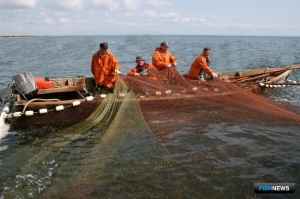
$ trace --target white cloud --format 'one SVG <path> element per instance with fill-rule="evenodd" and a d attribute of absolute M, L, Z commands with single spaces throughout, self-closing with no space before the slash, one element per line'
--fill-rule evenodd
<path fill-rule="evenodd" d="M 93 0 L 93 4 L 98 7 L 106 11 L 108 11 L 112 12 L 118 9 L 120 5 L 116 0 L 109 0 L 111 1 L 103 0 Z"/>
<path fill-rule="evenodd" d="M 191 18 L 185 17 L 181 19 L 182 22 L 195 23 L 205 23 L 206 21 L 206 19 L 202 18 Z"/>
<path fill-rule="evenodd" d="M 172 29 L 177 34 L 190 34 L 192 29 L 195 33 L 204 32 L 208 34 L 217 32 L 224 33 L 246 32 L 250 34 L 259 32 L 268 32 L 272 34 L 278 33 L 279 35 L 289 31 L 292 35 L 299 35 L 300 25 L 298 21 L 294 21 L 296 14 L 291 15 L 287 11 L 281 10 L 281 16 L 286 16 L 286 21 L 282 17 L 276 18 L 274 14 L 271 19 L 265 12 L 254 15 L 246 16 L 247 12 L 237 19 L 230 9 L 217 8 L 206 12 L 198 12 L 201 3 L 195 0 L 191 3 L 187 4 L 187 2 L 174 0 L 74 0 L 0 0 L 0 23 L 2 34 L 27 34 L 37 29 L 39 35 L 44 31 L 41 27 L 45 27 L 49 30 L 53 29 L 53 34 L 56 34 L 56 25 L 62 28 L 59 24 L 69 24 L 73 31 L 66 29 L 65 34 L 76 34 L 85 30 L 89 34 L 94 34 L 99 33 L 99 27 L 107 26 L 106 33 L 118 34 L 122 31 L 137 34 L 151 33 L 152 34 L 159 34 L 163 33 L 160 27 L 167 27 L 166 34 Z M 21 27 L 22 31 L 16 31 L 17 27 Z M 263 20 L 259 20 L 261 16 L 265 16 Z M 77 11 L 72 13 L 67 12 L 73 10 Z"/>
<path fill-rule="evenodd" d="M 136 9 L 138 6 L 138 0 L 123 0 L 124 3 L 126 8 L 131 9 Z"/>
<path fill-rule="evenodd" d="M 82 8 L 83 4 L 83 0 L 44 0 L 43 2 L 47 7 L 59 10 L 77 10 Z"/>
<path fill-rule="evenodd" d="M 46 12 L 44 11 L 40 11 L 42 12 L 39 12 L 37 16 L 38 16 L 38 18 L 46 17 Z"/>
<path fill-rule="evenodd" d="M 63 16 L 67 13 L 65 12 L 59 11 L 61 12 L 56 12 L 55 11 L 54 16 L 59 17 Z"/>
<path fill-rule="evenodd" d="M 167 14 L 164 14 L 160 15 L 164 18 L 173 18 L 174 19 L 179 17 L 180 16 L 176 13 L 172 12 Z"/>
<path fill-rule="evenodd" d="M 140 15 L 143 17 L 152 18 L 156 18 L 158 16 L 154 11 L 148 10 L 146 11 L 145 11 Z"/>
<path fill-rule="evenodd" d="M 60 24 L 64 24 L 69 23 L 69 19 L 64 18 L 60 18 L 59 21 Z"/>
<path fill-rule="evenodd" d="M 90 24 L 91 22 L 91 21 L 83 19 L 78 20 L 76 22 L 80 24 Z"/>
<path fill-rule="evenodd" d="M 50 18 L 46 18 L 42 21 L 47 24 L 52 24 L 52 19 Z"/>
<path fill-rule="evenodd" d="M 134 14 L 132 13 L 127 13 L 123 16 L 126 18 L 130 18 L 134 17 Z"/>
<path fill-rule="evenodd" d="M 281 28 L 285 28 L 288 26 L 284 26 L 280 24 L 264 24 L 266 25 L 261 24 L 245 23 L 227 22 L 228 23 L 223 22 L 219 22 L 221 23 L 208 23 L 205 25 L 211 26 L 217 28 L 228 28 L 245 29 L 268 29 Z"/>
<path fill-rule="evenodd" d="M 34 8 L 38 0 L 0 0 L 0 9 L 3 8 L 15 9 L 16 8 Z"/>
<path fill-rule="evenodd" d="M 167 0 L 149 0 L 148 3 L 149 4 L 156 7 L 167 5 L 171 5 L 173 3 L 171 1 Z"/>

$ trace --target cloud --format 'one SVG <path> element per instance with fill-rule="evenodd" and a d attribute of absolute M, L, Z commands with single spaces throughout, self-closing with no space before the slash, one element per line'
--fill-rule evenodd
<path fill-rule="evenodd" d="M 149 18 L 156 18 L 158 16 L 154 11 L 148 10 L 146 11 L 144 11 L 141 15 L 142 17 Z"/>
<path fill-rule="evenodd" d="M 191 18 L 185 17 L 180 20 L 181 22 L 194 23 L 205 23 L 206 21 L 206 19 L 202 18 Z"/>
<path fill-rule="evenodd" d="M 103 9 L 103 10 L 112 12 L 118 9 L 120 5 L 118 1 L 114 0 L 106 1 L 108 0 L 93 0 L 93 4 L 97 7 L 101 8 L 99 9 Z"/>
<path fill-rule="evenodd" d="M 42 21 L 47 24 L 52 24 L 52 19 L 50 18 L 46 18 Z"/>
<path fill-rule="evenodd" d="M 0 10 L 1 8 L 6 9 L 4 8 L 9 9 L 26 8 L 34 8 L 38 0 L 0 0 Z"/>
<path fill-rule="evenodd" d="M 286 26 L 279 24 L 263 24 L 245 23 L 227 22 L 228 23 L 222 22 L 218 23 L 208 23 L 205 25 L 211 26 L 217 28 L 225 29 L 229 28 L 242 29 L 266 29 L 283 28 L 281 29 L 286 28 L 290 26 Z M 290 27 L 291 29 L 291 26 Z"/>
<path fill-rule="evenodd" d="M 126 8 L 131 9 L 136 9 L 138 6 L 138 0 L 123 0 L 124 3 Z"/>
<path fill-rule="evenodd" d="M 183 17 L 177 13 L 171 12 L 172 13 L 162 14 L 161 13 L 161 17 L 170 21 L 173 22 L 179 23 L 192 24 L 205 23 L 206 21 L 206 19 L 202 18 L 195 18 Z"/>
<path fill-rule="evenodd" d="M 169 18 L 167 19 L 173 18 L 174 19 L 179 18 L 179 15 L 176 13 L 172 12 L 167 14 L 164 14 L 160 15 L 164 18 Z"/>
<path fill-rule="evenodd" d="M 149 4 L 156 7 L 167 5 L 171 5 L 173 3 L 171 1 L 167 0 L 149 0 L 148 3 Z"/>
<path fill-rule="evenodd" d="M 46 17 L 46 12 L 44 11 L 40 11 L 42 12 L 39 12 L 37 16 L 38 16 L 38 18 Z"/>
<path fill-rule="evenodd" d="M 83 4 L 83 0 L 43 0 L 43 2 L 46 6 L 47 7 L 54 9 L 61 10 L 78 10 L 82 8 Z"/>
<path fill-rule="evenodd" d="M 37 17 L 33 17 L 28 19 L 23 22 L 25 22 L 24 24 L 36 25 L 41 24 L 52 24 L 53 22 L 52 18 L 46 17 L 47 16 L 42 16 L 42 13 L 41 16 Z M 20 25 L 24 23 L 19 23 Z"/>
<path fill-rule="evenodd" d="M 59 21 L 60 24 L 64 24 L 69 23 L 69 20 L 65 18 L 60 18 Z"/>
<path fill-rule="evenodd" d="M 59 17 L 63 16 L 67 13 L 65 12 L 59 11 L 61 12 L 56 12 L 55 11 L 54 16 Z"/>

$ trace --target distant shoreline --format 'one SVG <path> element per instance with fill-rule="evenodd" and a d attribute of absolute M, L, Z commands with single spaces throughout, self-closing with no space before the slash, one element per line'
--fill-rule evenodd
<path fill-rule="evenodd" d="M 19 36 L 17 36 L 11 35 L 13 36 L 0 36 L 0 38 L 22 38 L 35 37 L 39 37 L 37 36 L 26 36 L 28 35 L 21 36 L 23 35 Z"/>

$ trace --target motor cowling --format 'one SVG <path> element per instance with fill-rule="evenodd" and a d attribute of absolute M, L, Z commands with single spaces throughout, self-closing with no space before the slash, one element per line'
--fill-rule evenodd
<path fill-rule="evenodd" d="M 30 99 L 34 98 L 37 94 L 37 87 L 34 78 L 30 72 L 24 72 L 24 73 L 14 76 L 13 77 L 13 89 L 25 99 Z"/>

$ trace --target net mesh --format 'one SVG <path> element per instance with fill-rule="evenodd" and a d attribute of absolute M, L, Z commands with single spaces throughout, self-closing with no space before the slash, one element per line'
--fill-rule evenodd
<path fill-rule="evenodd" d="M 190 123 L 197 123 L 248 122 L 252 122 L 260 124 L 299 124 L 299 116 L 292 113 L 286 110 L 281 106 L 259 96 L 260 88 L 256 85 L 249 83 L 234 84 L 225 82 L 217 79 L 213 81 L 198 81 L 185 79 L 175 68 L 173 68 L 160 72 L 154 70 L 150 76 L 160 77 L 159 80 L 153 80 L 153 77 L 123 77 L 122 81 L 128 85 L 134 94 L 144 117 L 151 130 L 154 132 L 164 131 L 170 129 L 179 128 Z"/>
<path fill-rule="evenodd" d="M 250 142 L 245 141 L 244 146 L 234 142 L 232 136 L 247 140 L 247 133 L 252 125 L 277 126 L 286 125 L 299 126 L 300 116 L 291 112 L 276 104 L 257 95 L 259 88 L 255 85 L 246 83 L 240 84 L 227 83 L 221 80 L 207 81 L 188 80 L 178 73 L 174 67 L 160 72 L 153 70 L 149 71 L 149 76 L 130 77 L 120 75 L 117 80 L 113 94 L 108 95 L 102 102 L 96 111 L 85 121 L 60 130 L 56 132 L 55 149 L 50 142 L 51 150 L 41 152 L 35 156 L 34 162 L 55 159 L 65 160 L 57 168 L 49 186 L 43 193 L 43 198 L 135 198 L 149 195 L 158 198 L 183 198 L 187 197 L 206 198 L 236 198 L 248 196 L 253 196 L 253 181 L 244 181 L 243 174 L 248 175 L 256 182 L 268 180 L 275 182 L 279 180 L 261 169 L 261 174 L 257 174 L 250 165 L 263 165 L 265 160 L 275 158 L 269 154 L 259 157 L 251 156 L 247 159 L 241 158 L 255 152 L 256 148 L 250 150 L 249 146 L 255 144 L 259 149 L 267 143 L 276 145 L 277 141 L 266 137 Z M 233 135 L 213 137 L 217 132 L 212 132 L 201 139 L 197 138 L 198 134 L 204 134 L 212 124 L 228 124 L 224 131 L 233 131 Z M 299 147 L 295 143 L 282 146 L 283 150 L 292 151 L 295 156 L 290 155 L 292 161 L 299 153 Z M 243 129 L 233 130 L 239 123 L 245 123 L 251 125 Z M 232 185 L 240 186 L 238 197 Z M 282 173 L 279 179 L 291 179 Z M 218 164 L 222 161 L 227 163 L 225 168 Z M 295 134 L 289 133 L 289 138 L 295 138 Z M 183 140 L 172 139 L 174 135 Z M 186 136 L 190 129 L 194 132 Z"/>

